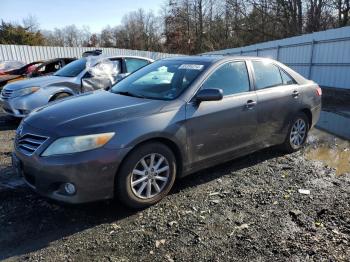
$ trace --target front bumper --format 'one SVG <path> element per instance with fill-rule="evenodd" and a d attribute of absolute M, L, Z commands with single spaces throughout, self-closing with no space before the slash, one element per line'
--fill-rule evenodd
<path fill-rule="evenodd" d="M 37 108 L 45 105 L 48 103 L 49 99 L 46 94 L 41 91 L 37 91 L 37 92 L 30 94 L 22 96 L 14 97 L 5 97 L 1 95 L 0 98 L 0 102 L 4 112 L 9 115 L 13 116 L 14 117 L 23 118 L 27 116 L 30 112 Z"/>
<path fill-rule="evenodd" d="M 0 97 L 0 105 L 3 110 L 5 113 L 14 117 L 20 118 L 24 118 L 26 116 L 30 113 L 30 109 L 27 108 L 27 105 L 18 99 L 14 98 L 12 99 Z"/>
<path fill-rule="evenodd" d="M 114 192 L 115 176 L 122 160 L 129 150 L 128 148 L 114 150 L 101 148 L 94 150 L 75 154 L 47 157 L 41 157 L 38 155 L 27 156 L 16 149 L 13 156 L 15 162 L 17 162 L 16 166 L 17 172 L 23 175 L 24 180 L 33 190 L 46 197 L 59 201 L 74 204 L 90 202 L 113 198 Z M 68 195 L 64 190 L 64 183 L 71 183 L 75 185 L 77 192 L 73 195 Z"/>

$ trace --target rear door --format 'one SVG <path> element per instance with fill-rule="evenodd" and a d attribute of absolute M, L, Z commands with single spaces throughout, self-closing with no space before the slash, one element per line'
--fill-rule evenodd
<path fill-rule="evenodd" d="M 251 90 L 248 70 L 244 61 L 231 61 L 221 65 L 212 72 L 202 85 L 200 89 L 213 88 L 218 88 L 223 90 L 224 96 L 222 100 L 218 101 L 206 101 L 199 104 L 195 101 L 189 102 L 186 109 L 186 124 L 188 132 L 188 142 L 190 154 L 194 164 L 199 164 L 204 161 L 222 157 L 225 154 L 248 147 L 254 144 L 257 124 L 257 116 L 255 107 L 257 99 L 255 92 Z"/>
<path fill-rule="evenodd" d="M 257 136 L 257 140 L 267 146 L 283 142 L 290 121 L 298 110 L 300 91 L 296 82 L 282 69 L 271 61 L 269 60 L 252 60 L 251 64 L 254 74 L 254 80 L 257 97 L 258 127 Z"/>

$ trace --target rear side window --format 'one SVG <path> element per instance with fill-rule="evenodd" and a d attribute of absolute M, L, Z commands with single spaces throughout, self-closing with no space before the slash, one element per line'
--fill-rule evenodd
<path fill-rule="evenodd" d="M 283 85 L 291 85 L 296 84 L 296 81 L 292 78 L 285 72 L 281 69 L 280 68 L 281 77 L 282 75 Z"/>
<path fill-rule="evenodd" d="M 221 66 L 213 72 L 205 82 L 202 87 L 202 89 L 214 89 L 212 88 L 222 89 L 224 95 L 230 95 L 249 91 L 249 79 L 247 70 L 245 62 L 231 62 L 225 64 Z"/>
<path fill-rule="evenodd" d="M 277 86 L 282 85 L 283 85 L 283 83 L 280 71 L 278 67 L 272 63 L 260 61 L 252 61 L 253 66 L 255 75 L 255 83 L 256 87 L 258 90 Z"/>
<path fill-rule="evenodd" d="M 125 61 L 127 72 L 127 73 L 131 73 L 148 64 L 149 62 L 147 60 L 132 58 L 126 58 Z"/>

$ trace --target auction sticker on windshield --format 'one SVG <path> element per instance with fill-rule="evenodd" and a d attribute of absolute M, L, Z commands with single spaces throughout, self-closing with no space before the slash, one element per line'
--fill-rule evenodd
<path fill-rule="evenodd" d="M 193 64 L 182 64 L 179 68 L 179 69 L 183 69 L 196 70 L 202 70 L 204 66 L 205 65 Z"/>

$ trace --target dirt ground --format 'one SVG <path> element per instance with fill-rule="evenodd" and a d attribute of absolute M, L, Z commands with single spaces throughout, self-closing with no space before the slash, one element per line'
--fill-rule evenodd
<path fill-rule="evenodd" d="M 319 156 L 313 150 L 321 147 L 333 149 L 343 146 L 342 151 L 349 147 L 349 143 L 319 131 L 315 130 L 311 134 L 307 148 L 291 155 L 284 155 L 274 148 L 267 149 L 245 157 L 200 172 L 178 181 L 172 193 L 160 203 L 147 209 L 137 212 L 126 209 L 114 201 L 75 206 L 60 205 L 43 198 L 32 192 L 18 178 L 14 177 L 10 162 L 10 152 L 15 131 L 0 131 L 0 259 L 11 261 L 187 261 L 269 261 L 350 261 L 350 175 L 345 167 L 340 174 L 325 162 L 311 160 Z M 301 190 L 309 190 L 310 194 L 305 194 Z"/>

